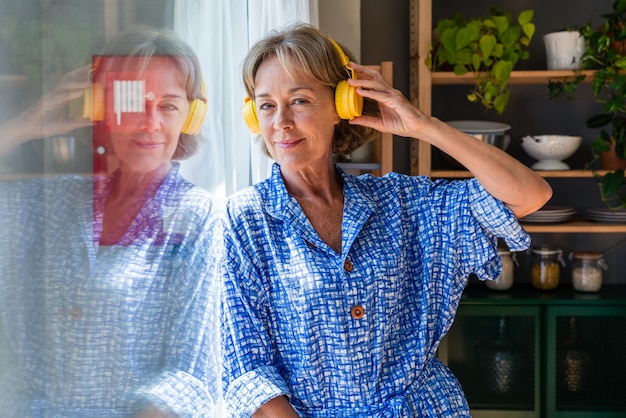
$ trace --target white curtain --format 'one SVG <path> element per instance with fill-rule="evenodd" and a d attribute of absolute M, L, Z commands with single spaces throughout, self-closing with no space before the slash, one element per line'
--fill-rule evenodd
<path fill-rule="evenodd" d="M 197 53 L 203 69 L 209 108 L 202 130 L 203 142 L 197 154 L 182 163 L 182 172 L 185 177 L 219 197 L 224 197 L 266 178 L 269 173 L 272 161 L 262 155 L 256 140 L 247 129 L 241 115 L 241 108 L 245 94 L 241 74 L 241 64 L 250 46 L 270 31 L 297 21 L 310 23 L 318 27 L 318 0 L 177 0 L 175 4 L 174 29 Z"/>

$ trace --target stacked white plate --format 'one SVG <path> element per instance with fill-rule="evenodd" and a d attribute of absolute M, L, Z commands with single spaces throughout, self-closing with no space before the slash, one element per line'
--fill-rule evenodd
<path fill-rule="evenodd" d="M 615 210 L 607 208 L 593 208 L 586 210 L 586 217 L 590 220 L 601 222 L 626 222 L 626 209 L 615 209 Z"/>
<path fill-rule="evenodd" d="M 577 212 L 575 208 L 563 206 L 544 206 L 544 207 L 535 212 L 520 219 L 522 222 L 537 223 L 551 223 L 564 222 L 570 220 Z"/>

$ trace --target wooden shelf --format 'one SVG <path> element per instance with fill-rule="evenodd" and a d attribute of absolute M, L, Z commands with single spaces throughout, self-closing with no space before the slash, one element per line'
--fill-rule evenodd
<path fill-rule="evenodd" d="M 556 171 L 535 171 L 545 178 L 594 178 L 594 171 L 589 170 L 560 170 Z M 474 176 L 468 170 L 431 170 L 431 176 L 438 178 L 470 178 Z M 605 170 L 596 170 L 595 174 L 604 175 L 610 171 Z"/>
<path fill-rule="evenodd" d="M 510 77 L 509 84 L 547 84 L 550 80 L 554 81 L 573 80 L 576 74 L 572 71 L 566 70 L 533 70 L 531 71 L 513 71 Z M 471 72 L 461 76 L 456 75 L 452 72 L 431 72 L 432 85 L 455 85 L 474 84 L 474 77 Z M 595 71 L 591 70 L 585 70 L 580 73 L 585 75 L 584 82 L 591 82 L 594 77 Z"/>
<path fill-rule="evenodd" d="M 595 222 L 582 220 L 574 220 L 576 221 L 550 224 L 538 223 L 522 223 L 522 225 L 527 232 L 532 233 L 626 233 L 626 223 Z"/>

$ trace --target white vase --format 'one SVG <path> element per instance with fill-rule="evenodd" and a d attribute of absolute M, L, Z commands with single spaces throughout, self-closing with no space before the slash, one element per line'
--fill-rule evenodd
<path fill-rule="evenodd" d="M 582 35 L 577 31 L 561 31 L 547 34 L 543 37 L 546 50 L 547 62 L 547 66 L 548 70 L 576 70 L 582 68 L 582 58 L 585 48 L 585 41 Z"/>

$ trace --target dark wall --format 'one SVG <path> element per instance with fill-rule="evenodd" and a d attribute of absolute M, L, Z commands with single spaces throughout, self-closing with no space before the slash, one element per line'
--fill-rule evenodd
<path fill-rule="evenodd" d="M 403 92 L 409 98 L 410 79 L 409 74 L 409 50 L 410 46 L 409 27 L 409 0 L 362 0 L 361 5 L 361 61 L 365 63 L 374 63 L 389 60 L 394 62 L 394 87 Z M 394 171 L 409 173 L 410 169 L 409 150 L 409 140 L 404 138 L 394 138 Z"/>

